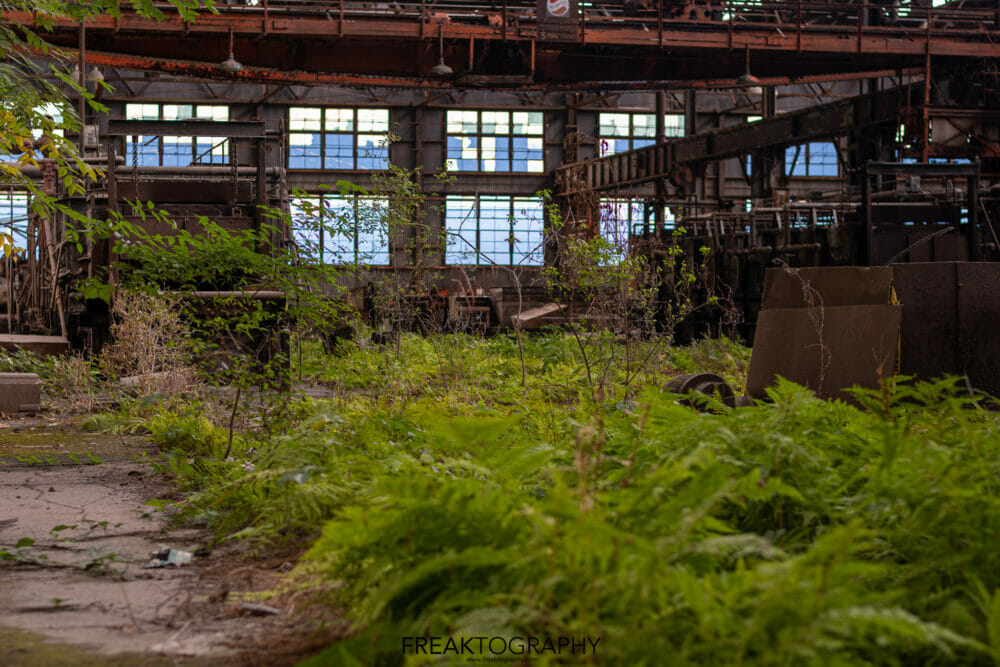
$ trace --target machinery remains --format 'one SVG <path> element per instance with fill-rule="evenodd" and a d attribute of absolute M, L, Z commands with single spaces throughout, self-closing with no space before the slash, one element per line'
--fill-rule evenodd
<path fill-rule="evenodd" d="M 103 144 L 97 141 L 97 126 L 85 135 L 84 158 L 90 164 L 104 168 L 103 178 L 79 194 L 68 194 L 58 185 L 54 160 L 41 160 L 39 170 L 44 192 L 89 219 L 104 220 L 113 212 L 120 212 L 122 219 L 151 235 L 175 235 L 183 229 L 199 230 L 198 217 L 208 218 L 225 229 L 236 230 L 260 227 L 267 209 L 282 207 L 281 172 L 266 169 L 264 163 L 269 144 L 280 141 L 280 135 L 267 132 L 263 122 L 224 122 L 190 120 L 177 122 L 112 120 L 107 122 Z M 65 213 L 43 216 L 25 207 L 25 217 L 10 227 L 23 250 L 0 261 L 0 272 L 7 289 L 0 293 L 0 347 L 30 349 L 43 352 L 74 350 L 97 351 L 109 340 L 111 319 L 108 301 L 87 297 L 79 288 L 83 280 L 94 279 L 114 281 L 115 238 L 72 235 L 77 223 Z M 227 164 L 204 166 L 139 166 L 138 151 L 160 150 L 160 137 L 179 133 L 192 137 L 206 137 L 217 146 L 222 144 L 232 157 Z M 153 201 L 170 209 L 172 225 L 135 209 L 137 203 Z M 132 156 L 121 155 L 122 137 L 131 138 Z M 209 300 L 213 295 L 200 291 L 201 300 Z M 254 297 L 273 300 L 275 296 L 266 294 Z"/>
<path fill-rule="evenodd" d="M 537 0 L 372 3 L 265 0 L 221 5 L 219 13 L 188 24 L 171 17 L 154 24 L 125 11 L 81 26 L 54 21 L 52 42 L 77 49 L 82 80 L 88 64 L 116 70 L 121 85 L 111 118 L 84 110 L 81 156 L 105 175 L 81 195 L 63 192 L 52 162 L 24 171 L 73 210 L 97 220 L 116 213 L 153 234 L 171 231 L 132 210 L 132 201 L 153 201 L 169 209 L 181 229 L 195 229 L 201 215 L 230 230 L 260 229 L 266 209 L 293 215 L 292 191 L 300 186 L 323 202 L 322 184 L 343 179 L 372 187 L 374 164 L 404 166 L 421 193 L 426 169 L 447 171 L 457 182 L 424 208 L 442 208 L 426 225 L 439 241 L 421 245 L 409 228 L 385 242 L 384 261 L 346 282 L 358 308 L 379 328 L 379 303 L 395 303 L 395 327 L 490 331 L 558 325 L 576 312 L 573 294 L 542 279 L 559 262 L 559 234 L 624 235 L 623 249 L 659 267 L 704 265 L 707 289 L 723 295 L 743 319 L 736 333 L 753 340 L 759 311 L 766 310 L 767 270 L 777 267 L 875 267 L 928 262 L 990 262 L 1000 259 L 1000 114 L 1000 8 L 988 2 L 737 2 L 645 0 L 583 3 Z M 89 240 L 81 250 L 70 240 L 68 218 L 40 216 L 23 208 L 23 252 L 0 263 L 0 345 L 29 345 L 24 336 L 54 336 L 31 344 L 99 350 L 109 334 L 108 304 L 82 296 L 81 281 L 108 276 L 116 261 L 111 242 Z M 499 207 L 474 222 L 476 247 L 510 248 L 501 262 L 455 262 L 442 238 L 455 218 L 446 209 L 459 199 L 479 216 L 483 200 Z M 552 212 L 538 228 L 538 262 L 514 267 L 516 203 L 550 189 L 565 225 L 556 229 Z M 719 309 L 703 308 L 682 323 L 679 339 L 714 333 L 724 328 Z M 216 121 L 196 117 L 192 107 L 206 98 L 239 106 L 239 112 Z M 358 158 L 364 141 L 371 145 L 397 131 L 400 145 L 381 149 L 384 162 Z M 616 108 L 625 91 L 655 90 L 655 109 L 637 105 Z M 404 295 L 378 294 L 379 279 L 395 271 L 411 289 Z M 158 120 L 123 118 L 123 108 L 148 103 Z M 517 131 L 519 114 L 538 114 L 537 131 Z M 380 130 L 354 108 L 385 111 Z M 276 244 L 296 243 L 296 230 L 284 227 Z M 604 136 L 599 118 L 625 119 Z M 6 20 L 29 25 L 33 17 L 7 12 Z M 349 254 L 355 259 L 363 240 L 355 232 Z M 185 53 L 205 53 L 206 61 L 177 59 Z M 170 138 L 188 140 L 182 156 Z M 144 100 L 146 90 L 160 90 L 161 99 Z M 662 284 L 662 302 L 669 302 L 671 285 Z M 678 124 L 668 137 L 666 116 Z M 177 85 L 176 100 L 161 91 Z"/>

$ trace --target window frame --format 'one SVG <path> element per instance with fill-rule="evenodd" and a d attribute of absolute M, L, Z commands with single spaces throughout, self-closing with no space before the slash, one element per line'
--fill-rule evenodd
<path fill-rule="evenodd" d="M 615 249 L 622 260 L 627 256 L 631 246 L 631 239 L 642 235 L 635 232 L 640 225 L 644 232 L 648 221 L 650 232 L 655 228 L 655 206 L 652 206 L 647 198 L 637 197 L 602 197 L 597 201 L 600 213 L 599 220 L 599 235 Z M 664 205 L 664 230 L 673 232 L 677 227 L 677 218 L 668 205 Z M 610 225 L 605 224 L 613 220 L 616 222 L 614 229 L 617 237 L 624 230 L 625 235 L 624 239 L 618 238 L 610 234 Z M 628 211 L 628 220 L 622 220 L 616 213 L 624 208 Z M 614 218 L 606 217 L 605 212 L 614 210 L 616 214 Z"/>
<path fill-rule="evenodd" d="M 600 111 L 597 118 L 598 157 L 605 157 L 626 151 L 605 150 L 605 141 L 609 148 L 613 147 L 615 141 L 628 141 L 628 147 L 629 151 L 655 144 L 656 140 L 655 129 L 656 116 L 655 112 L 636 111 Z M 665 139 L 677 139 L 686 136 L 685 120 L 684 113 L 671 112 L 664 114 Z M 628 135 L 605 134 L 602 130 L 606 126 L 603 121 L 603 117 L 613 115 L 629 115 Z M 649 117 L 653 123 L 652 134 L 636 134 L 636 117 Z M 636 141 L 649 142 L 636 147 Z M 671 119 L 680 122 L 669 123 Z"/>
<path fill-rule="evenodd" d="M 836 179 L 841 177 L 840 152 L 836 140 L 824 141 L 820 140 L 791 145 L 786 148 L 784 157 L 785 161 L 784 167 L 785 177 L 789 179 Z M 827 145 L 831 147 L 834 160 L 835 174 L 823 174 L 811 173 L 815 170 L 820 170 L 829 165 L 819 162 L 813 162 L 811 158 L 812 151 L 811 147 L 815 145 Z M 801 168 L 806 173 L 794 173 Z M 789 155 L 793 156 L 793 161 L 789 163 Z"/>
<path fill-rule="evenodd" d="M 546 226 L 544 200 L 540 197 L 516 195 L 446 195 L 443 209 L 442 226 L 445 235 L 444 254 L 444 264 L 448 266 L 485 266 L 524 267 L 540 267 L 545 265 L 545 250 Z M 505 262 L 490 261 L 496 251 L 488 251 L 483 248 L 483 208 L 481 203 L 485 200 L 496 202 L 507 199 L 507 249 Z M 447 224 L 453 218 L 449 215 L 450 201 L 463 202 L 471 202 L 475 215 L 475 229 L 474 250 L 469 250 L 466 242 L 459 240 L 459 249 L 453 252 L 451 241 L 456 235 L 456 230 Z M 532 244 L 528 241 L 526 250 L 519 250 L 515 217 L 517 211 L 525 209 L 529 206 L 537 206 L 539 226 L 526 230 L 529 235 L 539 235 L 538 243 Z M 453 261 L 448 258 L 453 254 L 461 256 L 473 255 L 475 261 Z M 518 263 L 514 261 L 515 257 L 522 258 Z M 499 231 L 494 228 L 488 231 Z M 464 226 L 458 229 L 464 230 Z"/>
<path fill-rule="evenodd" d="M 285 159 L 286 168 L 292 171 L 315 171 L 364 172 L 381 171 L 387 169 L 391 163 L 388 140 L 392 128 L 390 107 L 353 107 L 330 105 L 293 105 L 288 107 L 285 117 L 288 124 L 287 134 L 288 138 Z M 318 167 L 292 165 L 293 135 L 315 135 L 320 137 Z M 347 135 L 351 135 L 352 156 L 351 167 L 327 166 L 328 161 L 342 159 L 338 156 L 328 155 L 327 135 Z M 294 109 L 313 110 L 320 110 L 319 128 L 314 130 L 292 130 L 292 113 Z M 359 113 L 363 111 L 385 112 L 385 130 L 361 131 Z M 386 145 L 378 147 L 385 151 L 383 156 L 373 157 L 362 155 L 359 143 L 360 136 L 379 136 Z M 351 111 L 351 130 L 329 130 L 327 118 L 330 111 L 342 112 Z M 381 166 L 359 166 L 362 160 L 375 160 L 385 159 Z"/>
<path fill-rule="evenodd" d="M 122 149 L 127 165 L 131 165 L 134 159 L 138 166 L 210 166 L 227 165 L 231 163 L 230 143 L 229 138 L 223 136 L 213 137 L 201 137 L 186 135 L 148 135 L 128 135 L 122 137 Z M 127 120 L 136 120 L 128 114 L 130 105 L 142 107 L 157 106 L 157 121 L 213 120 L 219 122 L 228 122 L 231 118 L 231 106 L 227 104 L 180 104 L 172 102 L 126 102 L 124 115 Z M 190 140 L 191 150 L 191 160 L 185 165 L 164 164 L 166 138 Z M 138 143 L 139 149 L 135 155 L 129 143 L 139 139 L 156 139 L 156 164 L 142 162 L 145 155 L 150 155 L 142 149 L 149 141 Z M 164 107 L 179 107 L 190 106 L 193 114 L 189 117 L 164 118 Z M 198 115 L 199 108 L 225 109 L 225 119 L 207 118 Z M 214 140 L 207 150 L 200 150 L 199 140 Z M 214 148 L 220 144 L 223 148 L 223 155 L 214 155 Z M 200 158 L 207 155 L 210 160 L 204 161 Z M 171 143 L 175 145 L 182 145 L 176 141 Z M 222 142 L 214 142 L 215 139 L 222 139 Z M 143 113 L 141 120 L 147 119 Z M 215 157 L 219 157 L 221 161 L 214 160 Z"/>
<path fill-rule="evenodd" d="M 29 219 L 31 215 L 32 196 L 30 191 L 9 186 L 0 188 L 0 231 L 10 234 L 14 246 L 20 249 L 21 253 L 27 253 L 27 243 Z M 15 213 L 21 213 L 23 209 L 23 216 L 15 216 Z"/>
<path fill-rule="evenodd" d="M 300 201 L 315 201 L 319 217 L 318 229 L 309 229 L 310 234 L 315 233 L 317 238 L 311 241 L 318 246 L 318 260 L 321 265 L 343 266 L 391 267 L 393 258 L 393 244 L 388 230 L 384 230 L 384 263 L 371 262 L 369 256 L 362 258 L 361 244 L 362 238 L 359 215 L 362 201 L 370 201 L 377 206 L 389 206 L 389 198 L 363 195 L 358 193 L 347 193 L 329 192 L 315 193 L 309 192 L 304 197 L 293 197 L 290 204 L 291 228 L 296 244 L 300 247 L 300 227 L 296 225 L 296 207 Z M 326 202 L 335 201 L 350 202 L 353 218 L 353 232 L 352 237 L 353 261 L 326 261 L 326 255 L 334 252 L 328 248 L 326 236 L 328 231 L 325 221 L 330 217 L 338 215 L 343 209 L 339 207 L 335 209 Z M 367 255 L 382 254 L 382 249 Z M 337 253 L 339 259 L 343 251 Z M 381 228 L 376 234 L 382 233 Z"/>
<path fill-rule="evenodd" d="M 509 109 L 479 108 L 477 109 L 449 109 L 445 111 L 443 120 L 444 126 L 444 165 L 446 173 L 471 174 L 532 175 L 545 174 L 546 164 L 545 156 L 546 114 L 545 110 L 529 109 Z M 475 137 L 477 170 L 451 168 L 452 159 L 449 154 L 449 141 L 453 138 L 463 139 L 467 137 Z M 485 169 L 484 138 L 505 138 L 508 142 L 508 169 L 504 171 Z M 531 162 L 540 162 L 539 169 L 514 170 L 515 156 L 514 140 L 521 138 L 527 140 L 536 139 L 540 140 L 540 148 L 534 149 L 529 147 L 525 149 L 527 155 L 536 150 L 541 152 L 541 160 L 523 159 L 529 167 Z M 449 116 L 452 113 L 476 113 L 476 129 L 475 133 L 461 132 L 451 132 Z M 516 133 L 514 115 L 519 113 L 541 115 L 540 133 Z M 503 113 L 508 115 L 506 133 L 484 132 L 483 114 L 498 114 Z M 454 158 L 457 162 L 469 158 Z M 496 150 L 494 146 L 494 161 L 496 161 Z M 526 123 L 531 123 L 530 117 Z M 460 124 L 464 126 L 464 119 Z"/>

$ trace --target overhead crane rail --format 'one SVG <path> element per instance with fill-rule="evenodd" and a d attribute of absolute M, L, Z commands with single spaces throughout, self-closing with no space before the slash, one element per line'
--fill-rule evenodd
<path fill-rule="evenodd" d="M 437 37 L 440 24 L 446 38 L 559 41 L 600 44 L 742 48 L 745 44 L 763 50 L 851 51 L 868 47 L 871 54 L 886 48 L 894 52 L 921 52 L 901 47 L 900 41 L 920 45 L 928 38 L 961 38 L 968 42 L 966 49 L 950 48 L 957 55 L 976 55 L 976 44 L 993 44 L 1000 30 L 1000 7 L 994 2 L 957 1 L 934 7 L 929 0 L 837 0 L 821 2 L 797 0 L 780 2 L 689 0 L 595 0 L 585 3 L 568 0 L 571 10 L 562 17 L 545 16 L 546 0 L 395 0 L 391 2 L 369 2 L 358 0 L 232 0 L 216 3 L 218 15 L 204 14 L 192 23 L 179 19 L 168 3 L 154 3 L 169 17 L 157 23 L 136 15 L 125 2 L 120 17 L 102 16 L 87 24 L 89 29 L 133 30 L 194 33 L 229 31 L 291 37 L 378 36 L 385 38 Z M 34 17 L 28 12 L 4 12 L 3 17 L 16 23 L 31 23 Z M 574 29 L 553 31 L 545 27 L 557 23 Z M 55 20 L 53 25 L 64 28 L 76 23 Z M 763 31 L 768 35 L 764 40 L 754 34 Z"/>
<path fill-rule="evenodd" d="M 216 3 L 217 14 L 205 13 L 188 22 L 162 2 L 163 21 L 147 20 L 124 5 L 119 16 L 101 15 L 85 24 L 84 46 L 93 64 L 190 76 L 284 84 L 322 85 L 327 84 L 404 87 L 485 87 L 532 89 L 603 87 L 639 88 L 686 82 L 731 81 L 744 72 L 744 51 L 754 54 L 754 75 L 767 79 L 851 74 L 922 65 L 926 57 L 1000 58 L 1000 5 L 966 0 L 935 7 L 928 1 L 874 2 L 870 0 L 755 2 L 750 1 L 678 0 L 401 0 L 386 2 L 341 0 L 228 0 Z M 80 44 L 81 25 L 71 20 L 54 20 L 47 40 L 70 51 Z M 231 33 L 235 57 L 243 67 L 236 72 L 219 70 Z M 33 13 L 3 12 L 6 21 L 31 26 L 36 21 Z M 441 77 L 432 70 L 442 58 L 454 75 Z M 550 16 L 550 4 L 569 8 L 562 16 Z"/>
<path fill-rule="evenodd" d="M 647 30 L 661 23 L 689 25 L 703 23 L 710 28 L 718 28 L 720 24 L 733 24 L 735 29 L 760 25 L 783 28 L 835 26 L 847 28 L 881 28 L 947 30 L 974 30 L 984 27 L 1000 25 L 1000 8 L 996 3 L 961 1 L 933 7 L 929 0 L 848 0 L 763 2 L 758 0 L 716 1 L 708 0 L 594 0 L 580 5 L 563 18 L 579 20 L 595 30 L 605 25 L 622 27 L 632 26 Z M 545 0 L 439 0 L 376 2 L 353 0 L 233 0 L 215 7 L 222 13 L 263 14 L 279 16 L 322 16 L 330 20 L 341 18 L 386 17 L 410 20 L 418 18 L 424 22 L 485 23 L 495 25 L 498 18 L 534 22 L 545 7 Z M 164 10 L 170 10 L 169 3 L 157 3 Z"/>

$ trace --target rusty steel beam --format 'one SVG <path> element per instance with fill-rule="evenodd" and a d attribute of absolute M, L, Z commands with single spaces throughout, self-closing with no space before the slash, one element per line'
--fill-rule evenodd
<path fill-rule="evenodd" d="M 690 136 L 600 158 L 564 165 L 556 169 L 556 180 L 560 195 L 574 195 L 586 192 L 614 190 L 654 182 L 669 177 L 674 168 L 681 165 L 727 159 L 744 155 L 763 148 L 780 148 L 820 138 L 838 136 L 854 128 L 898 121 L 899 88 L 773 116 L 756 122 Z"/>
<path fill-rule="evenodd" d="M 413 87 L 418 83 L 422 87 L 449 88 L 451 83 L 427 79 L 418 81 L 401 77 L 309 72 L 258 67 L 246 67 L 238 73 L 226 73 L 220 70 L 217 63 L 211 62 L 140 56 L 128 54 L 88 51 L 87 58 L 92 65 L 104 66 L 143 71 L 156 71 L 176 76 L 237 81 L 244 83 L 265 83 L 307 85 L 345 85 L 352 86 Z M 41 57 L 45 54 L 34 54 Z"/>
<path fill-rule="evenodd" d="M 754 75 L 798 77 L 913 66 L 928 57 L 1000 58 L 1000 33 L 991 25 L 980 24 L 976 30 L 936 28 L 916 31 L 902 27 L 876 27 L 845 25 L 786 26 L 754 23 L 661 21 L 651 30 L 639 20 L 623 24 L 587 15 L 578 42 L 547 41 L 530 19 L 515 31 L 487 22 L 485 16 L 462 17 L 434 26 L 444 39 L 446 61 L 469 86 L 520 87 L 518 76 L 549 84 L 595 81 L 653 81 L 735 77 L 743 73 L 742 50 L 769 56 L 754 63 Z M 124 11 L 120 17 L 98 17 L 86 27 L 86 50 L 164 60 L 186 53 L 198 54 L 198 59 L 220 61 L 226 56 L 222 35 L 235 34 L 235 57 L 247 67 L 259 69 L 295 69 L 301 76 L 336 74 L 340 77 L 380 78 L 431 81 L 428 73 L 438 57 L 434 49 L 413 57 L 429 35 L 419 14 L 340 16 L 318 12 L 295 14 L 272 12 L 267 16 L 223 7 L 219 16 L 205 15 L 190 23 L 173 16 L 157 23 Z M 523 58 L 486 58 L 483 71 L 467 71 L 468 63 L 492 48 L 507 44 L 521 44 Z M 79 35 L 79 24 L 57 21 L 47 38 L 59 47 L 73 47 Z M 3 15 L 9 22 L 33 26 L 31 13 L 9 12 Z"/>
<path fill-rule="evenodd" d="M 242 138 L 263 138 L 265 134 L 265 123 L 261 121 L 218 121 L 193 119 L 172 121 L 136 120 L 117 120 L 113 119 L 108 122 L 107 134 L 111 136 L 188 136 Z"/>
<path fill-rule="evenodd" d="M 931 55 L 985 57 L 1000 57 L 1000 45 L 995 42 L 1000 33 L 981 24 L 977 30 L 930 29 L 920 32 L 902 27 L 862 27 L 859 31 L 854 25 L 814 25 L 794 35 L 775 29 L 789 26 L 785 24 L 736 24 L 732 37 L 725 22 L 710 23 L 681 21 L 665 22 L 662 39 L 640 22 L 628 26 L 612 22 L 600 23 L 592 16 L 587 22 L 585 43 L 603 46 L 644 46 L 664 48 L 737 49 L 748 47 L 756 51 L 778 51 L 912 55 L 922 56 L 930 50 Z M 203 15 L 192 23 L 173 16 L 156 22 L 127 11 L 118 17 L 100 16 L 86 23 L 88 32 L 122 34 L 228 35 L 230 28 L 237 37 L 266 35 L 297 39 L 333 40 L 348 37 L 419 40 L 423 37 L 418 15 L 395 18 L 375 16 L 356 16 L 342 22 L 323 13 L 286 17 L 273 17 L 265 23 L 261 17 L 232 11 L 220 5 L 220 15 Z M 440 25 L 446 39 L 504 40 L 502 28 L 485 23 L 455 23 Z M 9 22 L 27 26 L 36 26 L 30 12 L 4 12 L 3 17 Z M 508 34 L 507 41 L 540 41 L 538 31 L 529 24 L 517 34 Z M 78 29 L 76 22 L 53 20 L 54 29 Z"/>
<path fill-rule="evenodd" d="M 235 81 L 242 83 L 267 83 L 279 85 L 321 85 L 372 86 L 392 88 L 432 88 L 445 90 L 459 87 L 454 82 L 428 78 L 414 78 L 336 73 L 321 73 L 258 67 L 247 67 L 235 74 L 223 72 L 215 62 L 159 58 L 93 51 L 87 51 L 87 58 L 90 65 L 104 66 L 141 71 L 153 71 L 189 78 Z M 733 88 L 732 79 L 662 79 L 635 81 L 625 80 L 598 80 L 556 83 L 506 80 L 480 81 L 478 87 L 497 89 L 531 91 L 565 90 L 628 90 L 691 89 L 708 90 Z M 770 86 L 870 79 L 898 76 L 900 69 L 884 69 L 853 72 L 792 76 L 760 77 L 762 85 Z M 915 75 L 920 69 L 915 67 L 902 69 L 903 76 Z M 49 57 L 40 53 L 32 53 L 36 57 Z M 104 99 L 116 99 L 113 95 Z"/>

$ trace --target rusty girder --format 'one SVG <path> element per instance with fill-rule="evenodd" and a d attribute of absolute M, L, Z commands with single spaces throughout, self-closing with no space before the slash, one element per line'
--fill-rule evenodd
<path fill-rule="evenodd" d="M 854 23 L 850 12 L 841 23 L 805 25 L 800 14 L 776 11 L 774 22 L 748 21 L 692 21 L 679 19 L 585 15 L 568 35 L 556 35 L 542 31 L 529 14 L 495 20 L 492 12 L 431 14 L 419 3 L 401 3 L 402 11 L 391 14 L 342 9 L 359 3 L 329 3 L 322 8 L 277 11 L 264 2 L 256 7 L 219 7 L 220 15 L 205 15 L 190 23 L 174 16 L 155 22 L 125 11 L 120 17 L 102 16 L 86 24 L 86 50 L 155 61 L 187 60 L 193 68 L 211 68 L 227 56 L 229 32 L 234 35 L 236 59 L 251 71 L 297 70 L 305 84 L 309 75 L 359 77 L 359 83 L 390 84 L 397 80 L 424 81 L 439 57 L 436 37 L 444 37 L 444 58 L 459 79 L 443 83 L 463 85 L 462 76 L 474 78 L 466 84 L 517 87 L 526 82 L 555 85 L 600 81 L 660 81 L 730 79 L 743 73 L 745 49 L 754 54 L 753 69 L 757 77 L 799 77 L 895 68 L 919 63 L 925 57 L 1000 58 L 1000 32 L 982 11 L 963 14 L 967 21 L 956 21 L 957 10 L 927 10 L 925 25 L 865 25 L 860 10 Z M 48 38 L 57 46 L 76 47 L 79 25 L 56 21 Z M 33 25 L 31 14 L 10 11 L 2 16 L 13 24 Z M 819 5 L 840 6 L 828 3 L 798 3 L 808 8 Z"/>
<path fill-rule="evenodd" d="M 455 80 L 444 80 L 427 77 L 418 79 L 403 77 L 377 76 L 357 74 L 328 73 L 257 67 L 246 67 L 236 75 L 222 72 L 215 63 L 89 51 L 86 55 L 88 64 L 140 71 L 153 71 L 179 76 L 283 85 L 321 85 L 372 86 L 388 88 L 413 88 L 416 84 L 421 88 L 449 89 L 456 87 L 478 87 L 476 81 L 481 79 L 489 88 L 526 91 L 563 90 L 622 90 L 697 89 L 710 90 L 731 87 L 731 79 L 701 79 L 697 80 L 663 79 L 638 81 L 618 80 L 610 81 L 594 80 L 554 84 L 521 79 L 492 80 L 488 78 L 465 77 Z M 892 69 L 812 75 L 792 77 L 784 76 L 760 77 L 761 85 L 776 86 L 797 83 L 819 83 L 912 75 L 917 69 L 907 68 L 902 70 Z"/>
<path fill-rule="evenodd" d="M 737 157 L 764 147 L 782 147 L 820 138 L 842 135 L 851 129 L 898 121 L 900 89 L 893 89 L 779 115 L 756 122 L 689 136 L 659 144 L 561 166 L 556 171 L 557 190 L 560 195 L 578 195 L 582 193 L 613 190 L 649 183 L 669 177 L 675 167 Z"/>

